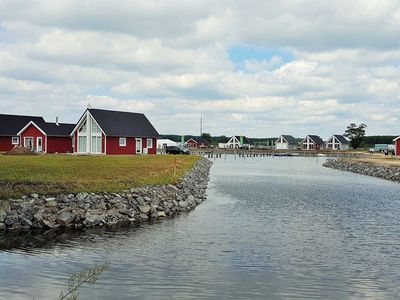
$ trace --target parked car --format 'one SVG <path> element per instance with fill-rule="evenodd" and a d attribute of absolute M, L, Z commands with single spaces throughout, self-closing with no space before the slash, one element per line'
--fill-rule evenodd
<path fill-rule="evenodd" d="M 170 146 L 166 147 L 166 153 L 169 154 L 178 154 L 189 155 L 190 153 L 190 151 L 182 147 L 178 146 Z"/>

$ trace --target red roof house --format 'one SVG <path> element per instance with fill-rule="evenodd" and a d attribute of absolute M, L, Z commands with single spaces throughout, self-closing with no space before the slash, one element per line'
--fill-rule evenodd
<path fill-rule="evenodd" d="M 131 155 L 138 154 L 156 154 L 157 139 L 159 134 L 144 114 L 136 113 L 95 109 L 88 108 L 83 114 L 74 128 L 71 133 L 73 148 L 73 152 L 79 154 L 127 154 Z"/>
<path fill-rule="evenodd" d="M 22 128 L 17 134 L 19 138 L 19 145 L 30 149 L 35 152 L 42 153 L 72 153 L 73 149 L 70 134 L 75 125 L 76 124 L 56 123 L 50 123 L 38 120 L 37 122 L 31 121 Z"/>

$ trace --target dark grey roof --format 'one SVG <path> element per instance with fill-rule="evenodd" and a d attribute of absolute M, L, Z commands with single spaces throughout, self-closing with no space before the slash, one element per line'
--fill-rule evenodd
<path fill-rule="evenodd" d="M 253 143 L 249 140 L 251 139 L 249 139 L 245 136 L 243 136 L 243 144 L 247 144 L 252 145 Z M 238 141 L 240 142 L 240 136 L 235 136 Z"/>
<path fill-rule="evenodd" d="M 324 141 L 317 135 L 308 135 L 312 140 L 315 144 L 319 145 L 323 145 L 324 143 Z"/>
<path fill-rule="evenodd" d="M 34 116 L 30 116 L 12 115 L 0 114 L 0 136 L 13 136 L 17 135 L 18 132 L 31 121 L 38 122 L 45 122 L 43 118 L 41 117 Z"/>
<path fill-rule="evenodd" d="M 116 111 L 105 110 L 97 109 L 88 109 L 88 110 L 99 125 L 107 136 L 122 137 L 142 137 L 157 138 L 159 134 L 144 114 L 140 113 L 136 113 Z"/>
<path fill-rule="evenodd" d="M 48 136 L 65 137 L 69 137 L 76 124 L 60 123 L 58 125 L 55 123 L 40 122 L 36 123 L 35 121 L 35 124 L 39 126 L 46 134 Z"/>
<path fill-rule="evenodd" d="M 296 140 L 293 136 L 289 135 L 282 135 L 283 138 L 290 144 L 297 144 Z"/>
<path fill-rule="evenodd" d="M 350 142 L 342 135 L 333 135 L 343 144 L 350 144 Z"/>

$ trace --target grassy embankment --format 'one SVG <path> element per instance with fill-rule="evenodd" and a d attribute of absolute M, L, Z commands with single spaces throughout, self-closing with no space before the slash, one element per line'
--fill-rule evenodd
<path fill-rule="evenodd" d="M 56 155 L 12 156 L 0 155 L 0 199 L 14 198 L 20 196 L 33 193 L 44 194 L 53 194 L 85 192 L 116 192 L 135 187 L 146 185 L 168 184 L 180 179 L 200 158 L 196 156 L 74 156 Z M 174 176 L 176 167 L 176 175 Z"/>
<path fill-rule="evenodd" d="M 383 166 L 385 166 L 400 167 L 400 159 L 393 157 L 390 156 L 386 157 L 382 154 L 366 154 L 365 156 L 357 158 L 345 158 L 348 160 L 359 162 L 368 163 Z"/>

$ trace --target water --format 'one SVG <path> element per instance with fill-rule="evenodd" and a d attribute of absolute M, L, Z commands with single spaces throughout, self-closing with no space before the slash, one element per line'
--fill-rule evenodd
<path fill-rule="evenodd" d="M 369 177 L 322 168 L 322 158 L 238 158 L 218 159 L 212 168 L 207 201 L 188 214 L 156 224 L 116 230 L 59 235 L 57 242 L 47 242 L 39 236 L 32 244 L 41 247 L 19 246 L 29 244 L 24 236 L 9 243 L 6 250 L 0 250 L 0 299 L 57 299 L 61 288 L 65 290 L 69 276 L 110 259 L 112 263 L 110 270 L 103 274 L 95 285 L 80 290 L 80 299 L 310 299 L 395 299 L 400 297 L 400 184 Z"/>

